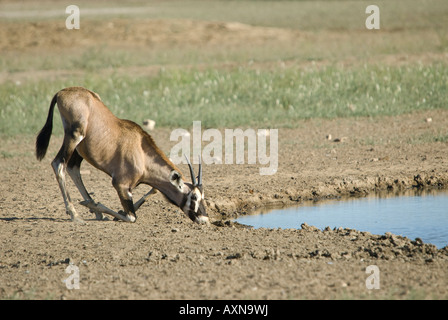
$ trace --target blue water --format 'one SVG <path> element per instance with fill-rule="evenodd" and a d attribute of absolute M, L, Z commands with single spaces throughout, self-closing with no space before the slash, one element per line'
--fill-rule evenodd
<path fill-rule="evenodd" d="M 406 195 L 390 197 L 374 196 L 363 198 L 354 198 L 339 200 L 312 202 L 292 208 L 276 209 L 267 213 L 250 215 L 239 217 L 236 221 L 243 224 L 250 225 L 256 228 L 299 228 L 303 222 L 323 230 L 328 225 L 331 229 L 340 227 L 366 231 L 379 235 L 389 232 L 398 235 L 405 236 L 411 239 L 420 238 L 426 243 L 431 243 L 440 248 L 448 245 L 448 191 L 438 191 L 413 195 Z"/>

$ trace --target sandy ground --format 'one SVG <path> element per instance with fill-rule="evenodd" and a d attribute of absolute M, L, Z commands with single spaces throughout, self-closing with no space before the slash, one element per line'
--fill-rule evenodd
<path fill-rule="evenodd" d="M 53 137 L 48 156 L 39 164 L 33 154 L 33 137 L 17 137 L 2 141 L 0 200 L 1 249 L 0 262 L 0 294 L 1 298 L 100 299 L 228 299 L 425 298 L 448 298 L 448 249 L 393 235 L 377 235 L 355 230 L 320 230 L 306 225 L 289 230 L 249 229 L 233 224 L 230 218 L 267 205 L 292 205 L 308 199 L 364 195 L 379 190 L 399 191 L 419 187 L 446 187 L 448 179 L 446 142 L 408 144 L 406 140 L 448 126 L 448 112 L 437 111 L 394 118 L 303 121 L 297 129 L 279 129 L 279 171 L 270 177 L 259 175 L 260 165 L 208 165 L 203 169 L 208 211 L 213 221 L 212 227 L 194 225 L 175 207 L 158 194 L 141 208 L 135 224 L 93 220 L 94 216 L 81 206 L 76 207 L 86 220 L 85 226 L 69 222 L 50 163 L 59 146 L 60 137 Z M 109 177 L 87 164 L 82 167 L 86 186 L 96 200 L 116 209 L 121 208 Z M 80 289 L 68 290 L 63 281 L 70 275 L 64 272 L 71 263 L 79 268 Z M 380 272 L 380 289 L 366 289 L 366 267 L 377 265 Z M 174 143 L 168 145 L 170 130 L 154 130 L 153 135 L 167 153 Z M 73 184 L 68 183 L 74 202 L 82 200 Z M 336 137 L 346 137 L 342 143 L 325 139 L 329 133 Z M 135 194 L 144 194 L 148 189 L 140 185 Z M 431 123 L 424 122 L 429 117 L 434 118 Z"/>
<path fill-rule="evenodd" d="M 314 299 L 365 299 L 369 298 L 408 299 L 417 298 L 448 299 L 448 248 L 438 249 L 432 245 L 390 234 L 377 235 L 355 230 L 319 230 L 298 222 L 297 229 L 251 229 L 231 222 L 234 217 L 268 206 L 290 206 L 310 199 L 317 200 L 336 197 L 361 196 L 378 191 L 400 192 L 416 188 L 443 188 L 448 186 L 448 144 L 428 138 L 445 131 L 448 126 L 448 111 L 432 111 L 409 115 L 368 119 L 309 120 L 298 123 L 297 129 L 279 129 L 279 171 L 271 176 L 260 176 L 259 169 L 264 165 L 208 165 L 203 168 L 208 212 L 213 223 L 210 227 L 199 226 L 192 223 L 175 207 L 158 194 L 140 209 L 137 222 L 133 224 L 109 221 L 95 221 L 93 215 L 80 205 L 75 206 L 87 222 L 82 226 L 69 221 L 50 163 L 60 146 L 62 137 L 53 136 L 47 156 L 41 163 L 34 158 L 34 137 L 26 136 L 2 138 L 0 148 L 0 298 L 5 299 Z M 24 37 L 0 36 L 0 50 L 35 50 L 64 43 L 64 38 L 58 38 L 58 33 L 45 31 L 45 22 L 28 24 L 28 31 L 18 30 Z M 121 208 L 109 177 L 83 162 L 82 171 L 86 186 L 96 200 L 116 210 Z M 234 30 L 246 29 L 248 39 L 261 36 L 245 26 L 224 24 L 214 26 L 221 29 L 221 38 L 210 38 L 210 41 L 233 41 Z M 164 151 L 168 153 L 174 143 L 169 141 L 170 129 L 157 129 L 151 133 Z M 370 266 L 378 266 L 380 289 L 367 289 L 366 282 L 370 274 L 365 271 Z M 193 22 L 189 27 L 201 41 L 218 33 Z M 68 267 L 77 268 L 79 276 L 79 289 L 69 289 L 63 281 L 75 273 L 65 273 Z M 170 41 L 184 41 L 183 26 L 171 24 Z M 100 36 L 80 34 L 76 41 L 89 45 Z M 70 180 L 68 187 L 75 204 L 82 199 Z M 111 41 L 119 42 L 127 39 L 125 34 L 114 32 Z M 147 191 L 147 187 L 141 186 L 135 190 L 135 198 Z M 269 39 L 272 29 L 260 31 Z M 114 28 L 122 22 L 118 20 L 107 27 Z M 139 35 L 138 25 L 128 25 Z M 285 30 L 283 36 L 297 36 Z M 149 40 L 143 36 L 136 43 Z M 150 37 L 152 44 L 160 40 Z M 47 37 L 38 34 L 55 34 Z"/>

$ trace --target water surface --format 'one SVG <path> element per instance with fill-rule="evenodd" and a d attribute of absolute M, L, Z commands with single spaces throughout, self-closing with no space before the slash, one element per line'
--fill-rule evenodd
<path fill-rule="evenodd" d="M 326 227 L 335 228 L 341 227 L 355 229 L 361 231 L 368 231 L 374 234 L 383 234 L 387 232 L 407 237 L 411 239 L 420 238 L 426 243 L 431 243 L 440 248 L 448 245 L 448 191 L 436 191 L 414 192 L 397 196 L 385 195 L 375 195 L 364 198 L 351 198 L 343 200 L 337 200 L 313 202 L 308 202 L 299 206 L 281 209 L 275 209 L 267 213 L 249 215 L 240 217 L 236 220 L 240 223 L 253 226 L 255 228 L 299 228 L 303 222 L 321 229 Z"/>

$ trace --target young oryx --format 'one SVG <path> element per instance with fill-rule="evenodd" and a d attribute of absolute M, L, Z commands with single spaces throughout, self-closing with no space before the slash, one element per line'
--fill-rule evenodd
<path fill-rule="evenodd" d="M 66 187 L 65 171 L 67 171 L 85 200 L 80 203 L 95 213 L 97 219 L 103 219 L 103 213 L 109 214 L 118 219 L 129 222 L 136 222 L 136 210 L 146 201 L 149 196 L 159 190 L 170 201 L 179 207 L 195 222 L 208 224 L 209 220 L 204 205 L 204 195 L 202 185 L 202 167 L 199 163 L 199 173 L 197 183 L 191 164 L 187 158 L 193 184 L 185 183 L 182 173 L 165 155 L 156 145 L 152 137 L 134 122 L 117 118 L 111 112 L 103 103 L 97 94 L 84 88 L 78 87 L 70 87 L 57 92 L 51 102 L 46 123 L 36 138 L 36 156 L 38 160 L 42 160 L 46 153 L 52 132 L 53 112 L 56 103 L 61 116 L 64 129 L 64 137 L 62 146 L 57 155 L 51 164 L 56 176 L 65 203 L 66 211 L 71 217 L 72 221 L 82 222 L 73 205 Z M 87 160 L 90 164 L 112 177 L 112 183 L 118 194 L 124 211 L 115 212 L 99 203 L 95 203 L 87 191 L 82 181 L 80 173 L 80 165 L 83 159 Z M 134 204 L 131 191 L 141 183 L 151 185 L 152 189 Z"/>

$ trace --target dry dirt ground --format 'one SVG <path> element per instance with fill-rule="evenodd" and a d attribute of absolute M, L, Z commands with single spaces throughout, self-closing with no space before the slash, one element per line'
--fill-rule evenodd
<path fill-rule="evenodd" d="M 5 299 L 344 299 L 366 299 L 371 298 L 410 299 L 415 298 L 448 299 L 448 248 L 438 249 L 433 245 L 389 234 L 377 235 L 355 230 L 319 230 L 311 226 L 297 224 L 297 229 L 251 229 L 232 223 L 234 217 L 265 206 L 295 205 L 306 200 L 365 195 L 378 191 L 399 192 L 414 188 L 448 188 L 448 144 L 430 138 L 448 128 L 448 111 L 432 111 L 394 117 L 301 121 L 295 129 L 279 129 L 279 166 L 276 175 L 262 177 L 259 172 L 260 165 L 208 165 L 203 168 L 208 212 L 213 222 L 209 227 L 195 225 L 158 193 L 137 212 L 137 222 L 133 224 L 110 221 L 94 221 L 94 215 L 80 205 L 75 206 L 87 222 L 81 225 L 72 223 L 65 213 L 62 199 L 50 163 L 60 146 L 61 137 L 53 136 L 47 156 L 41 163 L 34 158 L 34 137 L 26 136 L 1 138 L 0 150 L 0 298 Z M 82 171 L 86 186 L 96 200 L 116 210 L 120 209 L 118 198 L 107 176 L 83 162 Z M 0 48 L 5 50 L 30 46 L 34 50 L 39 44 L 36 39 L 45 39 L 43 47 L 57 44 L 64 40 L 38 37 L 42 23 L 35 23 L 33 29 L 37 33 L 21 37 L 0 37 Z M 157 129 L 150 133 L 166 153 L 175 144 L 169 141 L 170 129 Z M 380 273 L 380 289 L 368 289 L 366 267 L 376 265 Z M 79 270 L 79 289 L 68 289 L 64 280 L 71 276 L 65 271 L 71 264 Z M 75 204 L 82 199 L 70 180 L 68 186 Z M 207 37 L 208 29 L 192 24 L 196 35 Z M 135 192 L 135 198 L 149 190 L 141 185 Z M 182 33 L 173 32 L 176 41 L 183 41 Z M 122 41 L 118 32 L 112 41 Z M 231 28 L 245 28 L 234 24 Z M 87 42 L 96 37 L 85 37 Z M 331 133 L 333 140 L 326 138 Z"/>
<path fill-rule="evenodd" d="M 18 137 L 6 139 L 1 143 L 0 220 L 0 294 L 2 298 L 63 299 L 269 299 L 448 298 L 448 249 L 393 235 L 377 235 L 355 230 L 319 230 L 311 226 L 289 230 L 247 229 L 234 224 L 229 218 L 268 205 L 293 205 L 307 199 L 363 195 L 380 190 L 398 191 L 418 187 L 446 187 L 448 183 L 447 144 L 439 142 L 410 144 L 408 140 L 448 126 L 448 111 L 435 111 L 426 113 L 379 119 L 312 120 L 301 122 L 298 129 L 279 129 L 279 171 L 273 176 L 259 176 L 259 165 L 208 165 L 203 169 L 208 211 L 214 223 L 209 227 L 198 226 L 192 223 L 176 208 L 157 194 L 139 210 L 137 222 L 133 224 L 93 220 L 94 216 L 81 206 L 76 206 L 86 220 L 84 225 L 74 224 L 68 220 L 50 162 L 62 142 L 60 137 L 52 137 L 48 156 L 39 164 L 33 154 L 33 137 Z M 86 186 L 96 200 L 116 209 L 121 208 L 109 177 L 85 163 L 82 167 Z M 380 271 L 380 290 L 366 289 L 366 267 L 376 264 Z M 65 271 L 70 263 L 79 268 L 80 289 L 69 290 L 63 282 L 69 275 Z M 167 153 L 174 143 L 168 144 L 170 131 L 165 128 L 153 132 L 154 137 Z M 68 183 L 74 202 L 82 200 L 73 184 Z M 341 143 L 325 139 L 329 133 L 336 137 L 346 137 Z M 136 197 L 148 189 L 140 185 L 136 190 Z M 429 116 L 434 120 L 430 123 L 424 122 Z"/>

